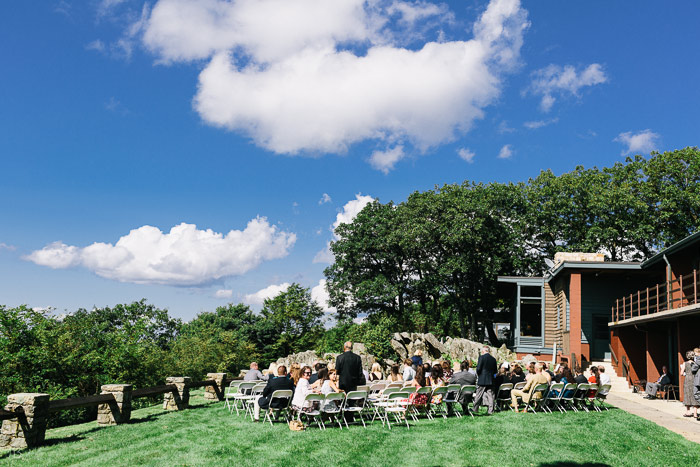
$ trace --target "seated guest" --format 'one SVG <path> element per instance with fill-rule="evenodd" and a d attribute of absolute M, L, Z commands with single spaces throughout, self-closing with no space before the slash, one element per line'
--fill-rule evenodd
<path fill-rule="evenodd" d="M 519 412 L 519 405 L 518 407 L 517 397 L 521 397 L 524 403 L 528 403 L 534 396 L 534 389 L 540 384 L 548 384 L 548 378 L 543 374 L 542 367 L 542 363 L 537 363 L 534 368 L 535 372 L 533 376 L 528 380 L 525 386 L 522 390 L 513 389 L 511 392 L 511 396 L 512 406 L 515 410 L 515 412 Z"/>
<path fill-rule="evenodd" d="M 314 384 L 317 380 L 319 376 L 319 372 L 322 368 L 326 368 L 327 366 L 324 362 L 316 361 L 314 364 L 314 372 L 309 380 L 310 384 Z"/>
<path fill-rule="evenodd" d="M 445 382 L 449 380 L 452 376 L 453 375 L 453 371 L 450 367 L 449 362 L 443 360 L 441 364 L 442 368 L 442 377 Z"/>
<path fill-rule="evenodd" d="M 546 362 L 542 362 L 543 370 L 543 374 L 547 377 L 548 381 L 550 384 L 554 377 L 554 374 L 549 370 Z"/>
<path fill-rule="evenodd" d="M 496 391 L 502 384 L 511 382 L 507 372 L 507 367 L 504 363 L 499 369 L 494 379 L 494 387 Z"/>
<path fill-rule="evenodd" d="M 575 374 L 574 380 L 573 382 L 578 385 L 579 384 L 588 383 L 588 381 L 581 369 L 580 366 L 576 366 L 574 370 L 576 375 Z"/>
<path fill-rule="evenodd" d="M 469 372 L 470 363 L 466 359 L 460 363 L 460 371 L 453 374 L 447 384 L 459 384 L 460 386 L 469 385 L 476 385 L 477 379 L 476 374 Z M 459 397 L 459 402 L 462 406 L 464 412 L 467 413 L 468 405 L 473 399 L 473 392 L 466 393 L 461 391 Z M 450 403 L 448 406 L 448 414 L 451 414 L 453 410 Z"/>
<path fill-rule="evenodd" d="M 655 383 L 647 382 L 645 390 L 646 396 L 644 396 L 648 399 L 655 399 L 657 391 L 664 386 L 671 384 L 670 376 L 668 374 L 668 370 L 665 364 L 662 368 L 662 373 Z"/>
<path fill-rule="evenodd" d="M 526 377 L 520 365 L 516 363 L 513 366 L 512 374 L 511 372 L 510 377 L 510 382 L 514 385 L 521 382 L 525 382 L 526 381 Z"/>
<path fill-rule="evenodd" d="M 600 381 L 600 385 L 611 384 L 611 379 L 609 375 L 605 373 L 605 367 L 601 366 L 598 369 Z M 607 392 L 603 393 L 600 394 L 607 394 Z"/>
<path fill-rule="evenodd" d="M 293 383 L 295 385 L 299 378 L 300 366 L 298 363 L 292 363 L 290 367 L 289 372 L 287 376 Z"/>
<path fill-rule="evenodd" d="M 429 363 L 425 363 L 422 365 L 424 374 L 426 378 L 429 378 L 430 376 L 431 371 L 431 367 Z"/>
<path fill-rule="evenodd" d="M 431 368 L 430 379 L 430 385 L 434 388 L 444 386 L 445 382 L 443 378 L 442 369 L 442 365 L 436 364 Z"/>
<path fill-rule="evenodd" d="M 429 386 L 429 382 L 424 373 L 423 366 L 419 366 L 417 370 L 414 378 L 410 381 L 410 385 L 418 389 L 422 387 Z"/>
<path fill-rule="evenodd" d="M 568 366 L 561 368 L 559 374 L 560 380 L 559 382 L 565 385 L 570 383 L 574 383 L 574 377 Z M 570 397 L 575 391 L 575 389 L 570 389 L 564 392 L 563 397 Z M 556 391 L 555 394 L 559 394 Z"/>
<path fill-rule="evenodd" d="M 532 362 L 528 365 L 528 372 L 525 377 L 525 381 L 528 382 L 535 374 L 535 364 L 536 363 Z"/>
<path fill-rule="evenodd" d="M 271 401 L 272 394 L 277 390 L 294 390 L 293 384 L 287 377 L 287 371 L 284 365 L 277 366 L 277 376 L 271 376 L 268 380 L 267 384 L 263 391 L 261 396 L 256 399 L 254 405 L 254 420 L 259 422 L 260 409 L 266 410 L 269 408 L 281 408 L 285 406 L 284 401 Z"/>
<path fill-rule="evenodd" d="M 420 349 L 416 350 L 413 357 L 412 358 L 411 356 L 412 366 L 416 371 L 418 366 L 422 366 L 423 365 L 422 356 L 422 352 Z"/>
<path fill-rule="evenodd" d="M 249 381 L 265 380 L 269 379 L 259 371 L 257 362 L 251 362 L 249 371 L 245 375 L 243 379 L 245 381 Z"/>
<path fill-rule="evenodd" d="M 331 377 L 336 375 L 335 370 L 330 371 L 326 368 L 321 368 L 318 374 L 318 378 L 316 382 L 312 385 L 312 389 L 320 391 L 321 394 L 326 395 L 332 393 L 339 392 L 339 389 L 337 385 L 337 377 L 335 382 Z"/>
<path fill-rule="evenodd" d="M 305 403 L 305 399 L 307 395 L 316 392 L 320 392 L 313 389 L 309 383 L 309 380 L 312 374 L 311 366 L 304 366 L 301 370 L 299 379 L 297 383 L 292 401 L 292 406 L 294 410 L 298 411 L 309 408 Z"/>
<path fill-rule="evenodd" d="M 403 372 L 402 377 L 404 381 L 410 381 L 414 379 L 416 372 L 416 371 L 412 366 L 412 360 L 408 358 L 404 360 L 404 368 Z"/>
<path fill-rule="evenodd" d="M 376 362 L 372 365 L 368 380 L 371 381 L 378 381 L 383 379 L 383 374 L 381 370 L 381 365 L 380 367 L 379 363 Z"/>
<path fill-rule="evenodd" d="M 429 379 L 425 377 L 422 364 L 416 371 L 416 374 L 413 380 L 411 380 L 410 384 L 418 389 L 422 387 L 429 386 Z M 428 402 L 430 394 L 418 394 L 415 392 L 410 394 L 409 399 L 409 403 L 413 405 L 420 406 L 425 406 Z"/>
<path fill-rule="evenodd" d="M 600 381 L 597 366 L 591 366 L 589 370 L 590 371 L 590 375 L 588 379 L 589 384 L 594 384 L 598 385 Z"/>
<path fill-rule="evenodd" d="M 557 383 L 560 383 L 561 381 L 563 369 L 569 366 L 565 363 L 563 363 L 557 365 L 554 372 L 554 376 L 553 380 Z M 573 381 L 568 381 L 571 382 Z"/>
<path fill-rule="evenodd" d="M 394 363 L 391 367 L 390 373 L 387 379 L 390 382 L 398 382 L 403 381 L 402 375 L 401 375 L 400 371 L 400 367 L 398 363 Z"/>

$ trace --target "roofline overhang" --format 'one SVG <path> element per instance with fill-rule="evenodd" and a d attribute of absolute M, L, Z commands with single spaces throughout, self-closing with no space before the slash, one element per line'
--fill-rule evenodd
<path fill-rule="evenodd" d="M 569 269 L 596 269 L 619 270 L 642 270 L 642 263 L 636 262 L 607 262 L 573 261 L 565 261 L 560 264 L 548 274 L 545 276 L 544 281 L 548 283 L 564 270 Z"/>
<path fill-rule="evenodd" d="M 669 255 L 675 253 L 688 245 L 700 240 L 700 231 L 697 232 L 677 242 L 648 259 L 642 262 L 642 268 L 646 268 L 651 266 L 663 260 L 663 255 Z"/>

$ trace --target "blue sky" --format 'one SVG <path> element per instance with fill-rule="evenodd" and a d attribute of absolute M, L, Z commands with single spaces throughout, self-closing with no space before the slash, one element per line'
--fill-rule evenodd
<path fill-rule="evenodd" d="M 579 164 L 605 166 L 625 159 L 623 155 L 696 146 L 700 119 L 700 39 L 698 2 L 682 1 L 669 8 L 656 2 L 456 1 L 441 3 L 388 0 L 252 0 L 58 1 L 32 1 L 3 4 L 0 20 L 0 54 L 3 64 L 0 115 L 0 304 L 55 308 L 60 312 L 146 299 L 186 320 L 224 303 L 246 301 L 258 309 L 261 298 L 296 280 L 322 299 L 323 251 L 333 236 L 333 225 L 350 219 L 367 199 L 402 202 L 411 192 L 463 181 L 522 181 L 548 168 L 560 174 Z"/>

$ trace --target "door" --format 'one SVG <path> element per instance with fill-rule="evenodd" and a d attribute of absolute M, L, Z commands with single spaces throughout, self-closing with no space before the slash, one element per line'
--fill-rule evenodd
<path fill-rule="evenodd" d="M 592 360 L 597 361 L 603 360 L 611 358 L 609 344 L 610 346 L 610 331 L 608 325 L 608 316 L 594 315 L 593 318 L 593 341 L 591 344 L 591 356 Z"/>

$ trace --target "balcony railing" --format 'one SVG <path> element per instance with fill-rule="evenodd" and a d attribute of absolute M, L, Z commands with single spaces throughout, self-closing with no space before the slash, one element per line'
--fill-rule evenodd
<path fill-rule="evenodd" d="M 672 281 L 668 281 L 636 292 L 618 299 L 612 307 L 612 321 L 619 321 L 635 317 L 644 316 L 671 310 L 698 303 L 699 276 L 696 269 L 691 274 L 683 275 Z"/>

